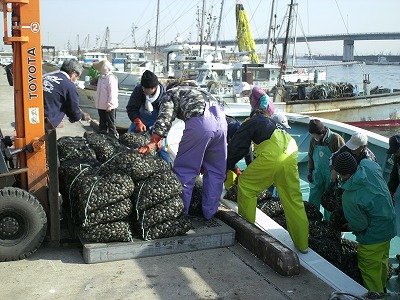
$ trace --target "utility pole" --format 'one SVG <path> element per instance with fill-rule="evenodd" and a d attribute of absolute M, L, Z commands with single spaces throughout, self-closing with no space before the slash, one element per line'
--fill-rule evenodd
<path fill-rule="evenodd" d="M 159 19 L 159 12 L 160 0 L 158 0 L 157 3 L 157 14 L 156 27 L 155 44 L 154 56 L 153 67 L 153 74 L 155 71 L 156 60 L 157 52 L 157 43 L 158 35 Z"/>

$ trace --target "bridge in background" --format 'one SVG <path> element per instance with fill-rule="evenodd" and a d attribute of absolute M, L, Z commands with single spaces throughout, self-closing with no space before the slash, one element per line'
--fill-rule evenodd
<path fill-rule="evenodd" d="M 335 41 L 342 40 L 343 42 L 343 61 L 354 61 L 354 42 L 364 40 L 400 40 L 400 32 L 384 33 L 365 33 L 343 34 L 323 35 L 303 37 L 297 37 L 296 43 L 307 42 Z M 237 40 L 225 40 L 218 43 L 222 46 L 235 45 Z M 267 38 L 256 38 L 255 41 L 256 44 L 267 44 Z M 284 44 L 285 38 L 277 38 L 277 44 Z M 211 44 L 215 44 L 215 42 Z"/>

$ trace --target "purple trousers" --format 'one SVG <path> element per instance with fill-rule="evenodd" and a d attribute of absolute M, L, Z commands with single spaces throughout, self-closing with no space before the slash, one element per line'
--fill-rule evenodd
<path fill-rule="evenodd" d="M 223 109 L 220 105 L 212 106 L 207 105 L 203 116 L 193 117 L 185 122 L 185 127 L 182 138 L 179 144 L 178 152 L 174 162 L 173 169 L 183 186 L 183 191 L 181 196 L 184 204 L 184 215 L 188 215 L 193 190 L 196 178 L 199 174 L 202 165 L 204 169 L 203 180 L 202 203 L 202 211 L 205 219 L 210 219 L 214 216 L 218 209 L 226 173 L 227 143 L 227 125 Z"/>

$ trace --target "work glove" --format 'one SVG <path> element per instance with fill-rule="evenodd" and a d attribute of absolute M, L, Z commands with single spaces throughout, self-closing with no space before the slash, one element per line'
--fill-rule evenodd
<path fill-rule="evenodd" d="M 145 125 L 146 124 L 143 124 L 140 118 L 136 118 L 134 121 L 134 122 L 136 126 L 135 132 L 145 132 L 147 129 Z"/>
<path fill-rule="evenodd" d="M 238 182 L 238 179 L 241 174 L 242 176 L 242 171 L 237 167 L 235 167 L 233 171 L 237 176 L 236 177 L 234 181 L 234 182 L 237 186 Z"/>
<path fill-rule="evenodd" d="M 81 120 L 86 121 L 90 121 L 91 119 L 90 115 L 87 113 L 81 110 L 81 116 L 82 114 Z"/>
<path fill-rule="evenodd" d="M 309 182 L 312 183 L 313 182 L 312 173 L 312 169 L 311 171 L 310 169 L 307 177 Z"/>
<path fill-rule="evenodd" d="M 151 136 L 151 140 L 150 141 L 147 145 L 143 146 L 138 149 L 138 152 L 143 154 L 150 153 L 153 148 L 156 147 L 157 147 L 157 151 L 158 153 L 161 149 L 162 145 L 162 137 L 158 136 L 158 135 L 153 133 Z"/>

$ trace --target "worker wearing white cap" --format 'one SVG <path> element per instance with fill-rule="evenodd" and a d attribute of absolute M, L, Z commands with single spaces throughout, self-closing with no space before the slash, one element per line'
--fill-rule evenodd
<path fill-rule="evenodd" d="M 359 165 L 360 161 L 365 158 L 372 160 L 376 162 L 376 158 L 374 154 L 368 147 L 368 137 L 364 133 L 360 132 L 354 132 L 351 137 L 349 141 L 337 151 L 333 153 L 330 159 L 331 179 L 332 181 L 336 181 L 337 177 L 337 173 L 334 167 L 335 160 L 340 153 L 347 152 L 351 153 L 356 160 Z"/>
<path fill-rule="evenodd" d="M 277 114 L 272 115 L 272 119 L 278 124 L 279 124 L 283 125 L 286 129 L 290 129 L 291 127 L 288 122 L 286 115 L 277 113 Z"/>

